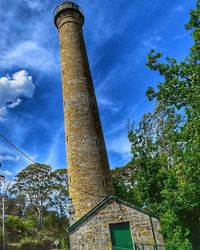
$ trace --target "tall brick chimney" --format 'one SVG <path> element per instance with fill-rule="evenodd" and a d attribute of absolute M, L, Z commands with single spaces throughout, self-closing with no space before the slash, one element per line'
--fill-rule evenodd
<path fill-rule="evenodd" d="M 72 2 L 63 2 L 55 9 L 54 16 L 54 22 L 59 31 L 62 77 L 65 128 L 67 151 L 69 187 L 69 193 L 75 208 L 75 214 L 76 220 L 88 212 L 95 206 L 105 197 L 113 194 L 113 188 L 107 155 L 102 129 L 90 69 L 82 31 L 82 27 L 84 23 L 84 15 L 82 9 L 76 4 Z"/>

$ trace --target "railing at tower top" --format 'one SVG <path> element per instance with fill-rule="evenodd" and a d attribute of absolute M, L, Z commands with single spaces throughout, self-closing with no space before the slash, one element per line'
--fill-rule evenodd
<path fill-rule="evenodd" d="M 84 16 L 84 13 L 81 7 L 78 5 L 72 2 L 64 2 L 59 5 L 57 7 L 54 11 L 54 18 L 58 13 L 58 12 L 62 11 L 66 9 L 74 9 L 78 11 Z"/>

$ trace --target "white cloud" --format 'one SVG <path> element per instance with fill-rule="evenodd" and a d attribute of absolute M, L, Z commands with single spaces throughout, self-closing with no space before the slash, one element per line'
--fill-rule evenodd
<path fill-rule="evenodd" d="M 175 9 L 176 12 L 182 12 L 184 10 L 184 6 L 182 5 L 178 5 Z"/>
<path fill-rule="evenodd" d="M 4 77 L 0 77 L 0 119 L 3 119 L 7 112 L 8 108 L 13 108 L 19 105 L 22 101 L 21 97 L 25 97 L 30 98 L 32 97 L 35 89 L 35 87 L 32 81 L 32 76 L 29 76 L 27 71 L 23 70 L 16 72 L 11 76 L 7 75 Z"/>
<path fill-rule="evenodd" d="M 0 55 L 0 67 L 5 68 L 7 68 L 18 65 L 19 66 L 35 68 L 39 70 L 55 69 L 55 65 L 59 65 L 55 63 L 56 59 L 56 55 L 49 50 L 48 47 L 42 47 L 38 42 L 31 40 L 28 41 L 24 41 L 17 44 L 12 47 L 11 48 Z"/>
<path fill-rule="evenodd" d="M 107 145 L 108 151 L 112 153 L 116 153 L 120 155 L 122 158 L 126 159 L 130 158 L 131 145 L 126 134 L 123 135 L 118 136 L 116 136 L 112 138 L 109 138 Z"/>
<path fill-rule="evenodd" d="M 20 98 L 17 98 L 17 99 L 9 104 L 7 104 L 8 109 L 9 108 L 13 108 L 19 105 L 22 101 Z"/>
<path fill-rule="evenodd" d="M 116 113 L 120 111 L 121 109 L 121 107 L 122 105 L 118 103 L 116 103 L 112 100 L 107 98 L 100 95 L 98 98 L 98 103 L 102 108 L 109 109 L 112 113 Z"/>
<path fill-rule="evenodd" d="M 86 32 L 92 32 L 92 37 L 89 35 L 92 40 L 91 44 L 96 45 L 93 47 L 94 49 L 99 46 L 100 46 L 107 41 L 121 34 L 126 30 L 129 23 L 130 18 L 134 17 L 133 11 L 136 12 L 136 10 L 131 8 L 126 8 L 126 13 L 122 13 L 127 17 L 125 18 L 119 18 L 116 26 L 115 18 L 107 12 L 102 9 L 102 5 L 101 1 L 81 1 L 80 5 L 82 6 L 85 11 L 87 11 L 86 16 L 88 20 L 93 20 L 92 26 L 88 27 L 93 29 Z M 115 1 L 115 3 L 112 7 L 112 13 L 118 13 L 120 7 L 121 1 Z M 104 8 L 110 9 L 109 8 L 111 7 L 109 1 L 104 1 Z M 92 28 L 95 27 L 95 29 Z"/>
<path fill-rule="evenodd" d="M 65 142 L 61 136 L 63 132 L 64 127 L 62 125 L 57 131 L 54 136 L 50 147 L 49 148 L 48 155 L 45 161 L 45 163 L 51 165 L 54 170 L 56 168 L 54 167 L 59 167 L 59 164 L 58 153 L 60 149 L 62 141 L 63 142 Z"/>
<path fill-rule="evenodd" d="M 120 119 L 120 116 L 117 121 L 118 122 L 114 122 L 110 125 L 110 129 L 107 131 L 106 136 L 110 137 L 114 135 L 116 135 L 120 133 L 127 133 L 127 125 L 129 120 L 132 121 L 134 117 L 134 120 L 136 120 L 138 116 L 138 111 L 141 106 L 141 105 L 143 102 L 144 101 L 139 101 L 137 104 L 130 108 L 129 109 L 131 110 L 122 110 L 121 113 L 125 115 Z"/>
<path fill-rule="evenodd" d="M 158 43 L 163 40 L 163 37 L 159 36 L 151 36 L 153 37 L 148 37 L 148 38 L 142 41 L 142 44 L 146 47 L 151 47 L 156 48 L 157 44 Z"/>
<path fill-rule="evenodd" d="M 7 112 L 7 111 L 6 107 L 2 107 L 1 109 L 0 107 L 0 121 L 3 121 L 5 116 Z"/>
<path fill-rule="evenodd" d="M 24 0 L 24 1 L 30 9 L 36 10 L 40 11 L 43 10 L 47 2 L 47 1 L 42 0 L 44 1 L 32 0 Z"/>
<path fill-rule="evenodd" d="M 14 161 L 18 161 L 19 159 L 19 157 L 18 156 L 14 156 L 7 154 L 0 154 L 0 160 L 1 162 L 7 160 Z"/>
<path fill-rule="evenodd" d="M 12 171 L 8 170 L 4 170 L 3 173 L 3 175 L 8 176 L 13 176 L 14 174 Z"/>
<path fill-rule="evenodd" d="M 121 110 L 123 105 L 121 102 L 117 101 L 115 101 L 111 95 L 111 91 L 109 89 L 112 85 L 112 89 L 115 83 L 116 85 L 116 76 L 119 68 L 117 65 L 117 67 L 111 70 L 105 78 L 106 79 L 100 80 L 102 79 L 97 77 L 96 82 L 98 82 L 100 83 L 97 88 L 95 92 L 96 92 L 98 105 L 104 109 L 110 110 L 112 113 L 116 113 L 120 111 Z"/>

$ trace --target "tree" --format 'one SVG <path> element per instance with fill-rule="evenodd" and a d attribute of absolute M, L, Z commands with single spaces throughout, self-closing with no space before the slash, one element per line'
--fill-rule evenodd
<path fill-rule="evenodd" d="M 182 62 L 178 62 L 176 59 L 167 57 L 164 62 L 162 53 L 151 50 L 148 59 L 147 66 L 152 70 L 159 72 L 163 80 L 156 88 L 149 87 L 147 91 L 147 96 L 149 100 L 156 100 L 156 107 L 151 113 L 145 114 L 137 127 L 133 125 L 129 124 L 128 136 L 132 146 L 132 163 L 138 167 L 133 175 L 135 180 L 132 186 L 132 194 L 138 194 L 134 197 L 141 206 L 145 200 L 149 203 L 153 209 L 160 213 L 163 232 L 166 239 L 166 243 L 170 246 L 176 246 L 177 249 L 191 249 L 191 245 L 196 250 L 200 249 L 200 174 L 200 77 L 200 0 L 197 0 L 197 5 L 195 10 L 191 10 L 189 23 L 186 25 L 186 29 L 191 31 L 194 42 L 189 54 Z"/>
<path fill-rule="evenodd" d="M 26 203 L 26 207 L 28 207 L 29 206 L 31 210 L 35 213 L 36 212 L 38 220 L 38 230 L 41 226 L 43 217 L 43 211 L 45 206 L 49 201 L 49 195 L 51 191 L 52 183 L 52 181 L 50 177 L 51 175 L 51 167 L 46 165 L 38 164 L 32 164 L 34 165 L 30 165 L 19 173 L 16 177 L 16 182 L 12 189 L 13 194 L 16 194 L 16 196 L 22 195 L 25 197 Z"/>
<path fill-rule="evenodd" d="M 138 204 L 137 194 L 135 192 L 133 195 L 133 188 L 136 184 L 135 183 L 135 174 L 137 173 L 138 169 L 138 167 L 131 162 L 130 162 L 123 167 L 119 167 L 111 170 L 112 175 L 112 179 L 115 191 L 115 195 L 121 198 L 130 202 L 135 202 L 133 203 Z"/>
<path fill-rule="evenodd" d="M 65 246 L 68 239 L 67 238 L 66 230 L 69 225 L 67 215 L 68 211 L 67 208 L 69 197 L 68 198 L 67 179 L 67 173 L 66 169 L 58 169 L 53 172 L 50 166 L 41 164 L 32 164 L 23 169 L 16 177 L 13 186 L 8 190 L 6 198 L 6 213 L 8 216 L 5 222 L 6 232 L 6 241 L 9 249 L 50 249 L 54 247 L 54 242 L 57 238 Z"/>
<path fill-rule="evenodd" d="M 53 172 L 50 166 L 42 164 L 32 164 L 27 167 L 19 173 L 16 177 L 14 186 L 12 188 L 12 194 L 15 194 L 16 198 L 24 197 L 25 201 L 25 208 L 26 212 L 31 211 L 31 213 L 36 214 L 38 223 L 38 229 L 40 229 L 42 224 L 43 219 L 43 215 L 46 210 L 56 210 L 58 213 L 58 208 L 63 216 L 64 210 L 65 205 L 65 209 L 68 201 L 67 180 L 66 170 L 57 170 Z"/>
<path fill-rule="evenodd" d="M 66 169 L 58 169 L 53 172 L 52 173 L 51 177 L 53 182 L 53 188 L 50 197 L 51 208 L 52 210 L 57 212 L 60 216 L 66 216 L 68 212 L 68 205 L 70 201 L 68 191 L 68 178 Z"/>
<path fill-rule="evenodd" d="M 166 183 L 166 188 L 161 192 L 165 200 L 165 207 L 177 215 L 181 223 L 183 223 L 184 227 L 189 229 L 189 238 L 194 249 L 200 249 L 199 243 L 200 241 L 200 182 L 200 163 L 199 159 L 200 145 L 200 63 L 200 1 L 197 0 L 197 5 L 195 10 L 191 10 L 189 23 L 186 25 L 186 29 L 192 30 L 192 35 L 194 42 L 189 54 L 182 62 L 178 62 L 173 58 L 166 57 L 166 63 L 161 63 L 159 60 L 162 54 L 151 51 L 148 59 L 147 66 L 151 69 L 159 72 L 164 79 L 163 82 L 157 85 L 157 90 L 150 88 L 148 89 L 147 94 L 149 100 L 156 99 L 158 107 L 161 104 L 170 109 L 174 109 L 176 113 L 182 114 L 182 123 L 178 126 L 175 127 L 176 132 L 176 136 L 171 138 L 167 145 L 173 145 L 173 150 L 171 154 L 171 157 L 173 161 L 173 168 L 169 169 L 168 179 L 169 183 Z M 176 182 L 171 186 L 174 181 Z"/>

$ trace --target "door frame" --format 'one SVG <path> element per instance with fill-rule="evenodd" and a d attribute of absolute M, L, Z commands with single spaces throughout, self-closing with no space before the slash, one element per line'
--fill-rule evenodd
<path fill-rule="evenodd" d="M 115 223 L 113 222 L 114 223 L 109 223 L 109 228 L 110 234 L 111 244 L 112 244 L 111 229 L 111 225 L 124 224 L 128 224 L 130 232 L 131 242 L 132 240 L 132 246 L 133 248 L 131 249 L 135 250 L 135 246 L 134 242 L 131 228 L 130 223 L 130 221 L 124 221 Z M 113 248 L 113 245 L 112 246 Z"/>

